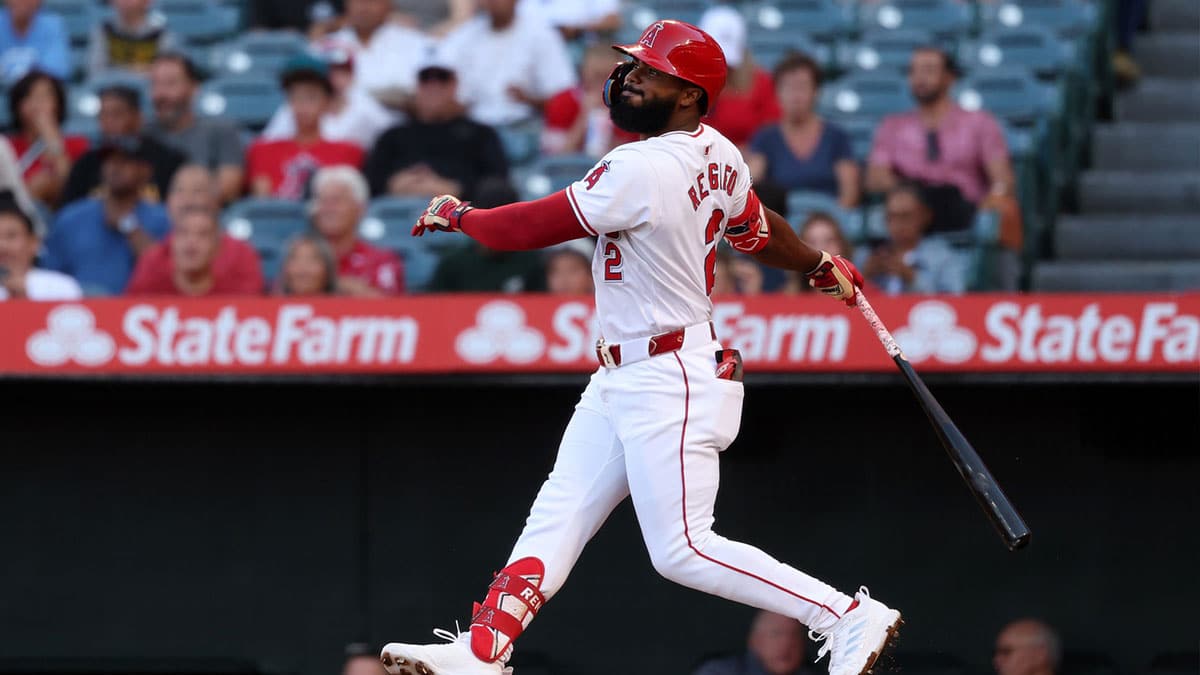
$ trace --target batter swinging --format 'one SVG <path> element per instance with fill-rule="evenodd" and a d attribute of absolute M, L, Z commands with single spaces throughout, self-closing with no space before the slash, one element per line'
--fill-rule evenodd
<path fill-rule="evenodd" d="M 637 44 L 615 47 L 632 59 L 616 67 L 604 93 L 615 124 L 644 138 L 611 151 L 588 175 L 561 192 L 536 201 L 491 209 L 474 209 L 449 194 L 433 199 L 412 232 L 462 231 L 492 249 L 535 249 L 586 236 L 598 237 L 592 265 L 602 340 L 596 347 L 600 366 L 590 379 L 562 438 L 555 466 L 535 500 L 528 521 L 509 558 L 474 611 L 469 630 L 459 635 L 434 631 L 449 644 L 424 645 L 388 644 L 380 658 L 391 675 L 500 675 L 518 637 L 565 582 L 583 548 L 620 502 L 630 495 L 654 568 L 668 579 L 705 592 L 798 619 L 825 641 L 817 658 L 831 653 L 830 675 L 861 675 L 871 667 L 900 624 L 900 613 L 869 597 L 864 587 L 852 598 L 748 545 L 724 539 L 711 530 L 719 479 L 718 456 L 738 435 L 743 395 L 738 354 L 721 348 L 711 325 L 711 299 L 717 247 L 721 238 L 765 264 L 803 272 L 815 288 L 852 306 L 862 278 L 851 262 L 805 246 L 782 217 L 762 207 L 752 189 L 750 173 L 736 146 L 699 120 L 721 91 L 726 79 L 726 59 L 714 39 L 690 24 L 665 19 L 648 27 Z"/>

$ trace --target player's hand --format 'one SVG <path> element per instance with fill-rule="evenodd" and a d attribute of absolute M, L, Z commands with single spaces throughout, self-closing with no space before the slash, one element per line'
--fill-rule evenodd
<path fill-rule="evenodd" d="M 856 302 L 857 288 L 862 288 L 864 281 L 862 275 L 852 262 L 840 256 L 832 256 L 827 252 L 821 251 L 821 260 L 817 267 L 804 275 L 812 287 L 829 296 L 843 301 L 848 306 L 854 306 Z"/>
<path fill-rule="evenodd" d="M 451 195 L 441 195 L 433 198 L 423 214 L 419 218 L 412 231 L 413 236 L 421 236 L 427 231 L 436 231 L 454 232 L 461 231 L 460 221 L 464 214 L 473 209 L 468 204 Z"/>

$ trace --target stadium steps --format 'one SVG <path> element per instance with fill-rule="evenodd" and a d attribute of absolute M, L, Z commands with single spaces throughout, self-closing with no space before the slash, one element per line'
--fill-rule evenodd
<path fill-rule="evenodd" d="M 1092 261 L 1069 261 L 1058 260 L 1039 263 L 1034 269 L 1032 285 L 1039 292 L 1067 292 L 1086 291 L 1109 292 L 1127 291 L 1134 292 L 1150 292 L 1200 288 L 1200 260 L 1180 261 L 1139 261 L 1107 260 L 1102 262 Z"/>
<path fill-rule="evenodd" d="M 1200 79 L 1187 80 L 1162 78 L 1145 78 L 1137 85 L 1136 89 L 1119 94 L 1116 103 L 1117 119 L 1133 122 L 1166 122 L 1182 119 L 1200 120 Z M 1200 35 L 1195 39 L 1200 40 Z"/>
<path fill-rule="evenodd" d="M 1117 124 L 1100 126 L 1096 131 L 1093 148 L 1094 166 L 1099 169 L 1115 169 L 1165 171 L 1200 171 L 1200 122 L 1186 123 L 1171 121 L 1149 122 L 1129 122 L 1123 121 Z M 1170 113 L 1178 120 L 1178 115 L 1168 108 L 1163 114 Z"/>
<path fill-rule="evenodd" d="M 1081 178 L 1080 197 L 1083 214 L 1134 213 L 1138 214 L 1190 212 L 1200 211 L 1200 171 L 1186 172 L 1154 172 L 1120 170 L 1088 171 Z"/>
<path fill-rule="evenodd" d="M 1200 32 L 1200 4 L 1195 0 L 1154 0 L 1149 7 L 1149 23 L 1151 28 L 1156 34 L 1176 32 Z M 1135 43 L 1135 48 L 1140 52 L 1141 42 Z"/>
<path fill-rule="evenodd" d="M 1059 261 L 1112 259 L 1117 251 L 1123 260 L 1200 260 L 1200 213 L 1182 214 L 1061 216 L 1055 230 L 1055 253 Z"/>
<path fill-rule="evenodd" d="M 1135 38 L 1134 49 L 1135 58 L 1145 74 L 1149 76 L 1183 79 L 1194 79 L 1200 77 L 1200 41 L 1196 31 L 1190 32 L 1169 32 L 1140 35 Z M 1172 26 L 1171 31 L 1179 31 L 1180 26 Z"/>

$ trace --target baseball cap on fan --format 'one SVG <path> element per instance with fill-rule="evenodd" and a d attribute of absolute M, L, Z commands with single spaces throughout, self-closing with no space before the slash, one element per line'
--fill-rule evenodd
<path fill-rule="evenodd" d="M 281 87 L 286 91 L 293 85 L 300 82 L 310 82 L 318 84 L 329 94 L 333 94 L 333 88 L 329 76 L 329 64 L 323 59 L 308 53 L 303 53 L 292 57 L 286 62 L 280 74 Z"/>
<path fill-rule="evenodd" d="M 434 48 L 426 57 L 417 71 L 417 80 L 421 83 L 434 81 L 439 82 L 447 82 L 456 79 L 456 72 L 453 64 Z"/>
<path fill-rule="evenodd" d="M 698 26 L 701 30 L 709 34 L 718 44 L 724 53 L 727 64 L 730 68 L 737 68 L 743 63 L 747 42 L 747 25 L 743 14 L 730 6 L 715 6 L 705 11 L 700 20 Z"/>

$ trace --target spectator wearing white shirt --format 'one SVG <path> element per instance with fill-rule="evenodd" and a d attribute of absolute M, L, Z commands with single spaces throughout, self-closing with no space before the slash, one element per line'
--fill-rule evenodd
<path fill-rule="evenodd" d="M 519 0 L 518 14 L 530 13 L 539 16 L 560 31 L 565 39 L 574 40 L 588 33 L 610 33 L 615 31 L 621 26 L 620 0 Z"/>
<path fill-rule="evenodd" d="M 388 107 L 403 108 L 409 101 L 416 84 L 416 72 L 428 55 L 431 40 L 419 31 L 388 21 L 392 10 L 391 0 L 345 0 L 344 28 L 328 36 L 333 40 L 348 46 L 354 57 L 354 86 L 367 92 Z"/>
<path fill-rule="evenodd" d="M 476 121 L 496 127 L 524 121 L 538 116 L 546 100 L 576 85 L 577 76 L 561 35 L 546 22 L 530 13 L 517 13 L 517 0 L 479 0 L 483 12 L 449 35 L 443 44 L 442 58 L 452 65 L 460 77 L 460 99 Z"/>
<path fill-rule="evenodd" d="M 68 275 L 48 270 L 34 268 L 33 264 L 40 246 L 40 240 L 36 233 L 33 221 L 16 203 L 11 193 L 3 192 L 0 196 L 0 300 L 21 299 L 40 301 L 52 301 L 75 300 L 82 298 L 82 291 L 78 283 Z"/>
<path fill-rule="evenodd" d="M 398 116 L 386 108 L 373 97 L 360 88 L 354 87 L 354 58 L 352 52 L 336 42 L 326 40 L 319 45 L 317 51 L 320 56 L 329 66 L 329 79 L 334 93 L 328 111 L 321 117 L 320 128 L 322 137 L 328 140 L 351 142 L 369 151 L 379 135 L 399 121 Z M 267 140 L 276 140 L 292 138 L 296 135 L 296 126 L 290 105 L 284 102 L 275 113 L 262 133 L 262 137 Z"/>

